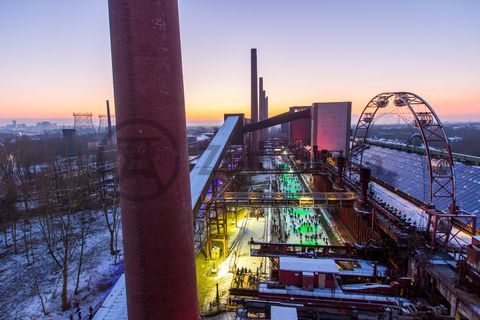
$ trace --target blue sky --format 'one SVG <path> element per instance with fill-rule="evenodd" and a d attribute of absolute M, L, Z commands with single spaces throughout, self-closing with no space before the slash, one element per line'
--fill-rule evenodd
<path fill-rule="evenodd" d="M 249 98 L 249 48 L 258 47 L 259 75 L 264 76 L 272 113 L 280 113 L 292 105 L 310 104 L 315 101 L 352 100 L 355 113 L 359 113 L 368 100 L 379 92 L 390 90 L 408 90 L 424 96 L 444 119 L 480 119 L 480 1 L 332 1 L 310 0 L 248 0 L 236 1 L 214 0 L 179 0 L 187 116 L 191 122 L 221 119 L 224 112 L 248 112 Z M 103 113 L 105 99 L 113 99 L 107 5 L 107 0 L 62 1 L 58 0 L 2 0 L 0 4 L 0 118 L 65 118 L 76 112 Z"/>

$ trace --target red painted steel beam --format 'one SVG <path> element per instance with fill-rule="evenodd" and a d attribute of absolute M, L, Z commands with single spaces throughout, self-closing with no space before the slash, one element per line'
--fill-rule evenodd
<path fill-rule="evenodd" d="M 117 135 L 125 264 L 127 303 L 129 319 L 198 319 L 198 314 L 192 215 L 187 149 L 186 126 L 177 0 L 110 0 L 109 5 L 113 74 L 117 124 Z"/>

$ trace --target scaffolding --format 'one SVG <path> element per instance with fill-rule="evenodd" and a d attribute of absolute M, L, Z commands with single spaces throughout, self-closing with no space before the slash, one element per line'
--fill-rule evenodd
<path fill-rule="evenodd" d="M 99 114 L 98 117 L 98 127 L 97 131 L 99 134 L 108 132 L 108 116 L 104 114 Z"/>
<path fill-rule="evenodd" d="M 223 257 L 221 258 L 226 258 L 228 251 L 228 243 L 227 216 L 228 212 L 227 208 L 223 205 L 212 202 L 207 205 L 206 212 L 206 249 L 207 257 L 213 259 Z M 217 247 L 220 251 L 215 251 Z"/>
<path fill-rule="evenodd" d="M 83 135 L 95 133 L 95 130 L 92 117 L 92 113 L 73 113 L 74 121 L 74 128 L 76 132 L 77 135 Z"/>

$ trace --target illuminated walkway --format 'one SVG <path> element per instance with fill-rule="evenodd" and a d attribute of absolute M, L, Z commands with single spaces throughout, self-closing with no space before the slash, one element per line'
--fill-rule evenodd
<path fill-rule="evenodd" d="M 250 256 L 249 243 L 250 239 L 263 240 L 265 232 L 265 218 L 261 217 L 257 218 L 253 217 L 249 217 L 251 210 L 243 209 L 239 211 L 237 224 L 234 223 L 235 219 L 233 214 L 228 216 L 229 221 L 228 225 L 229 237 L 228 241 L 229 253 L 226 258 L 211 259 L 207 259 L 202 251 L 196 256 L 197 276 L 197 282 L 200 313 L 205 315 L 216 310 L 217 292 L 217 283 L 220 304 L 227 303 L 228 293 L 233 277 L 233 272 L 236 268 L 240 268 L 244 267 L 253 271 L 261 264 L 262 258 Z"/>
<path fill-rule="evenodd" d="M 324 209 L 316 209 L 297 207 L 299 208 L 288 208 L 274 209 L 273 222 L 272 220 L 273 230 L 273 235 L 276 236 L 276 241 L 298 244 L 331 245 L 339 245 L 345 242 L 344 236 L 335 228 L 331 218 Z M 279 192 L 295 193 L 310 192 L 303 183 L 300 175 L 296 173 L 288 174 L 276 175 L 276 180 L 277 188 Z M 288 158 L 283 156 L 277 156 L 275 159 L 275 167 L 284 170 L 293 170 Z"/>
<path fill-rule="evenodd" d="M 249 240 L 283 242 L 295 244 L 342 245 L 346 240 L 350 240 L 350 236 L 338 229 L 325 208 L 305 208 L 299 207 L 294 208 L 239 208 L 237 226 L 232 222 L 236 220 L 233 215 L 229 215 L 229 237 L 228 241 L 229 253 L 226 258 L 212 259 L 206 259 L 204 253 L 199 253 L 196 258 L 197 270 L 197 281 L 201 314 L 205 315 L 216 310 L 217 292 L 217 283 L 220 304 L 226 303 L 228 298 L 228 291 L 234 277 L 233 273 L 243 269 L 254 274 L 258 273 L 261 277 L 269 273 L 270 267 L 268 259 L 250 256 Z M 244 185 L 249 191 L 269 193 L 276 192 L 297 194 L 303 192 L 311 193 L 298 173 L 277 175 L 269 174 L 252 176 L 250 183 Z M 285 156 L 267 156 L 261 158 L 263 168 L 268 170 L 280 168 L 290 170 L 291 166 L 289 158 Z M 259 215 L 253 213 L 252 211 L 259 213 L 264 212 Z"/>

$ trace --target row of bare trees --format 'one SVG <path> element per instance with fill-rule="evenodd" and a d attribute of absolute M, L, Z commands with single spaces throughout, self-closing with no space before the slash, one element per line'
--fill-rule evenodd
<path fill-rule="evenodd" d="M 82 271 L 86 262 L 87 252 L 93 245 L 94 231 L 109 233 L 110 242 L 102 246 L 114 257 L 114 264 L 118 263 L 120 222 L 118 181 L 115 169 L 107 170 L 103 164 L 99 166 L 93 153 L 83 153 L 72 157 L 56 156 L 40 163 L 27 154 L 29 150 L 14 149 L 8 150 L 4 147 L 0 152 L 0 219 L 3 235 L 3 247 L 12 248 L 9 252 L 14 255 L 25 254 L 25 264 L 30 265 L 48 257 L 52 260 L 53 270 L 61 279 L 61 306 L 63 311 L 70 308 L 69 289 L 74 285 L 73 294 L 79 294 Z M 34 289 L 42 301 L 42 309 L 46 313 L 44 300 L 41 294 L 41 284 L 36 279 Z"/>

